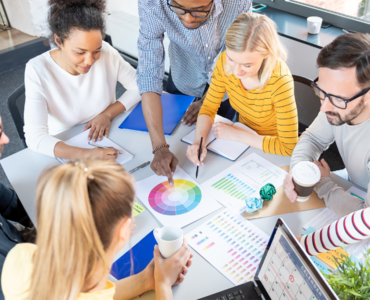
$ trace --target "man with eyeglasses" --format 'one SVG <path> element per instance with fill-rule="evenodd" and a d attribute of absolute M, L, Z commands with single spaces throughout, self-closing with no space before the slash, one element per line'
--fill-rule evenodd
<path fill-rule="evenodd" d="M 368 192 L 365 201 L 348 193 L 330 179 L 330 168 L 324 159 L 317 161 L 322 152 L 326 149 L 335 141 L 348 173 L 347 179 L 366 190 L 369 190 L 370 176 L 370 67 L 370 34 L 355 33 L 342 35 L 321 50 L 317 59 L 317 64 L 320 69 L 318 78 L 311 84 L 321 103 L 320 113 L 311 125 L 302 135 L 293 152 L 291 163 L 291 170 L 299 161 L 313 161 L 321 170 L 321 179 L 315 187 L 318 196 L 324 200 L 327 207 L 340 217 L 369 206 L 370 202 L 370 197 Z M 284 181 L 284 191 L 292 202 L 296 201 L 297 197 L 292 180 L 291 172 Z"/>
<path fill-rule="evenodd" d="M 216 59 L 225 48 L 225 43 L 224 39 L 227 29 L 238 15 L 245 12 L 251 11 L 252 0 L 139 0 L 140 33 L 138 41 L 139 63 L 137 70 L 137 81 L 142 100 L 143 111 L 152 143 L 154 157 L 151 167 L 157 175 L 166 175 L 172 185 L 172 174 L 175 170 L 178 162 L 177 158 L 170 151 L 164 136 L 162 122 L 162 108 L 160 96 L 163 90 L 164 66 L 165 59 L 163 41 L 165 32 L 169 39 L 170 72 L 167 85 L 167 92 L 175 94 L 182 94 L 196 97 L 200 100 L 192 104 L 183 118 L 182 123 L 189 126 L 195 123 L 204 98 L 204 94 L 207 88 L 207 83 L 211 77 Z M 229 118 L 236 114 L 227 100 L 220 107 L 219 114 Z"/>
<path fill-rule="evenodd" d="M 20 225 L 29 226 L 33 226 L 26 213 L 15 192 L 0 183 L 0 276 L 7 253 L 17 244 L 26 241 L 25 236 L 27 234 L 27 240 L 31 239 L 30 233 L 36 233 L 33 231 L 28 231 L 23 230 L 21 233 L 18 229 L 25 229 Z M 9 144 L 9 139 L 3 131 L 2 120 L 0 115 L 0 157 L 4 147 L 4 144 Z M 0 299 L 4 299 L 4 296 L 2 292 L 1 283 L 0 285 Z M 22 224 L 15 225 L 15 222 L 19 222 Z"/>

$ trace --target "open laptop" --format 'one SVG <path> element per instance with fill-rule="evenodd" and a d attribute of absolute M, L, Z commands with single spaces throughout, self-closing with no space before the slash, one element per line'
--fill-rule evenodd
<path fill-rule="evenodd" d="M 326 300 L 339 299 L 327 282 L 298 242 L 288 227 L 282 219 L 278 219 L 257 271 L 254 277 L 254 280 L 218 293 L 199 299 L 200 300 L 240 300 L 244 299 L 251 300 L 259 299 L 272 300 Z"/>

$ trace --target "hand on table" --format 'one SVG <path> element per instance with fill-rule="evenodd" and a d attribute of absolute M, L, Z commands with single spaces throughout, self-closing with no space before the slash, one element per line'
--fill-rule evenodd
<path fill-rule="evenodd" d="M 92 140 L 94 142 L 102 140 L 103 136 L 108 137 L 108 135 L 111 123 L 111 120 L 106 114 L 102 113 L 93 118 L 91 121 L 89 121 L 83 130 L 84 131 L 90 128 L 90 131 L 88 137 L 88 141 Z"/>
<path fill-rule="evenodd" d="M 237 140 L 237 136 L 239 132 L 240 133 L 241 130 L 231 125 L 220 122 L 217 122 L 213 124 L 213 131 L 216 138 L 227 140 Z"/>
<path fill-rule="evenodd" d="M 292 173 L 289 173 L 286 177 L 284 181 L 283 186 L 284 192 L 290 201 L 293 203 L 297 200 L 297 193 L 294 189 L 294 186 L 292 177 Z"/>
<path fill-rule="evenodd" d="M 169 150 L 167 147 L 163 147 L 155 152 L 153 160 L 151 164 L 151 167 L 154 172 L 158 175 L 168 176 L 167 177 L 170 184 L 171 185 L 173 185 L 173 172 L 175 172 L 177 164 L 178 164 L 178 160 L 175 155 L 171 152 Z"/>
<path fill-rule="evenodd" d="M 196 123 L 198 115 L 203 103 L 204 97 L 201 100 L 194 102 L 191 104 L 185 114 L 181 120 L 182 124 L 190 126 Z"/>
<path fill-rule="evenodd" d="M 201 153 L 200 160 L 198 159 L 199 153 L 199 148 L 200 144 L 198 143 L 188 146 L 186 154 L 187 157 L 194 165 L 199 166 L 204 164 L 203 161 L 205 159 L 207 152 L 205 142 L 203 142 L 202 147 Z"/>
<path fill-rule="evenodd" d="M 326 177 L 330 177 L 330 168 L 326 161 L 323 159 L 322 158 L 320 162 L 315 160 L 315 161 L 312 162 L 315 163 L 318 167 L 320 170 L 321 174 L 321 178 Z"/>
<path fill-rule="evenodd" d="M 108 159 L 114 160 L 116 159 L 119 152 L 120 151 L 112 147 L 110 147 L 106 149 L 98 148 L 90 149 L 86 149 L 84 157 L 89 158 Z"/>

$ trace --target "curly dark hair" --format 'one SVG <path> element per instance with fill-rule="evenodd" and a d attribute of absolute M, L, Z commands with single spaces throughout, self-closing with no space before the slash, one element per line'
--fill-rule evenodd
<path fill-rule="evenodd" d="M 105 21 L 103 15 L 106 5 L 106 0 L 49 0 L 50 8 L 48 21 L 52 34 L 49 40 L 54 41 L 54 34 L 58 35 L 61 45 L 68 37 L 73 29 L 79 29 L 84 31 L 99 30 L 104 34 L 105 28 Z"/>

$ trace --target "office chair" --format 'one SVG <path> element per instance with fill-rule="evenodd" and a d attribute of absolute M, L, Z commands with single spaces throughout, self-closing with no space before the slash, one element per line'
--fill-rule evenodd
<path fill-rule="evenodd" d="M 10 111 L 11 115 L 16 127 L 19 136 L 23 143 L 26 148 L 27 146 L 25 141 L 24 130 L 23 132 L 24 121 L 24 117 L 25 95 L 25 87 L 23 83 L 16 91 L 12 93 L 8 100 L 8 107 Z"/>

